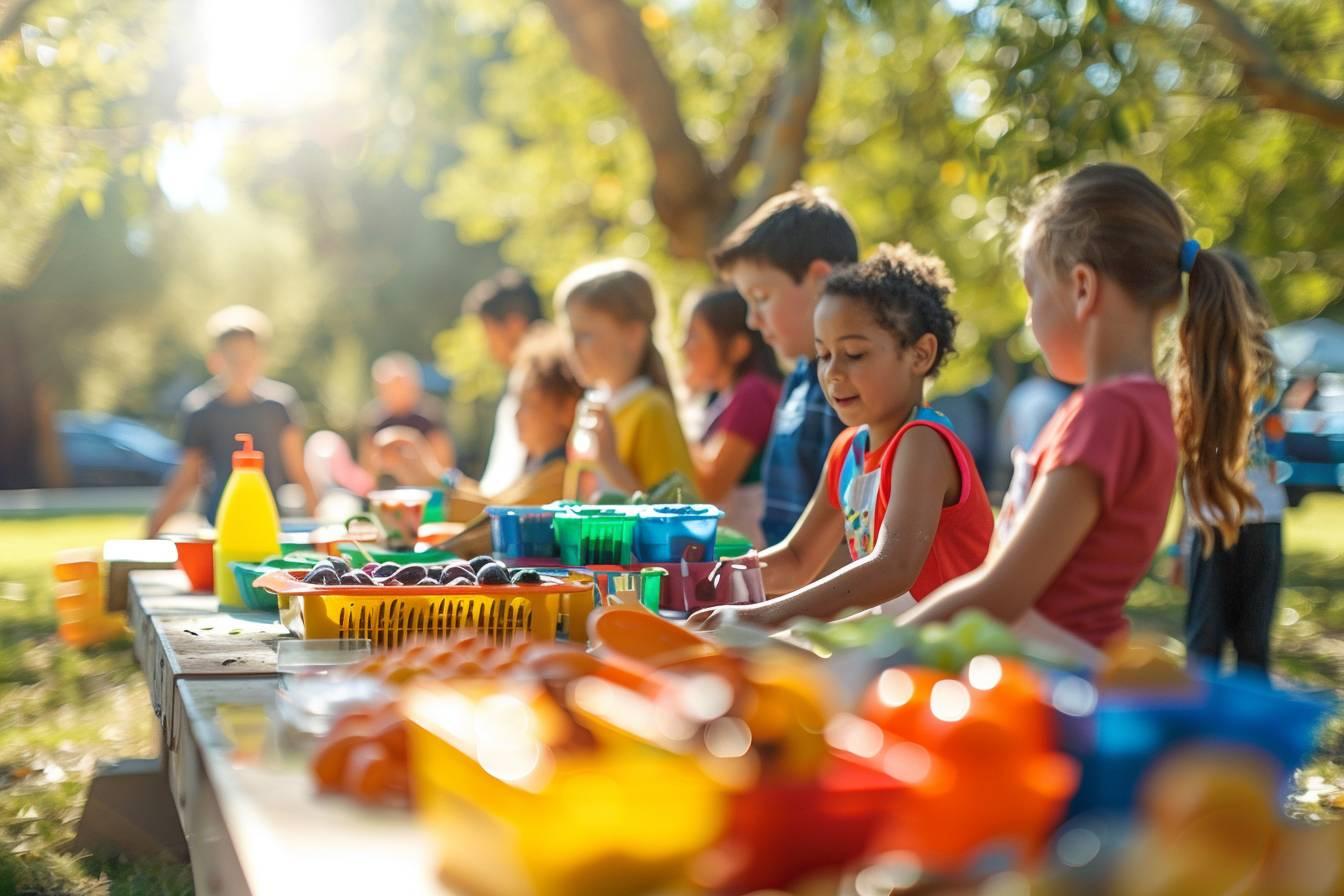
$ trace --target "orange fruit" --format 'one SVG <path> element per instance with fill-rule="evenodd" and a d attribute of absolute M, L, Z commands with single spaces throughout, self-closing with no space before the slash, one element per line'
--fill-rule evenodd
<path fill-rule="evenodd" d="M 345 768 L 344 787 L 346 792 L 365 802 L 372 803 L 380 802 L 390 791 L 396 768 L 386 746 L 376 741 L 368 741 L 354 747 L 350 752 Z"/>
<path fill-rule="evenodd" d="M 408 738 L 407 725 L 404 719 L 398 715 L 384 721 L 372 732 L 372 739 L 384 746 L 390 756 L 404 763 L 406 759 L 408 746 Z"/>
<path fill-rule="evenodd" d="M 368 738 L 363 734 L 343 734 L 328 738 L 321 743 L 311 762 L 311 770 L 320 792 L 339 792 L 344 789 L 346 768 L 352 751 L 368 742 Z"/>

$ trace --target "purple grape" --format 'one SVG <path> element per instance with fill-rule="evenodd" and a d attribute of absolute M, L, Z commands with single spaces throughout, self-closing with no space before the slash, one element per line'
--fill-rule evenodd
<path fill-rule="evenodd" d="M 511 583 L 508 570 L 502 565 L 493 561 L 488 564 L 482 565 L 477 574 L 477 582 L 481 585 L 507 585 Z"/>
<path fill-rule="evenodd" d="M 417 584 L 427 576 L 427 570 L 423 565 L 417 564 L 409 564 L 399 569 L 392 577 L 402 584 L 409 585 Z"/>
<path fill-rule="evenodd" d="M 469 564 L 475 574 L 479 577 L 480 570 L 486 566 L 492 564 L 497 564 L 494 558 L 488 555 L 480 555 L 469 560 Z"/>
<path fill-rule="evenodd" d="M 384 579 L 396 574 L 400 569 L 399 564 L 388 562 L 380 564 L 369 574 L 376 579 Z"/>
<path fill-rule="evenodd" d="M 441 583 L 447 584 L 456 579 L 468 579 L 470 584 L 475 584 L 476 578 L 474 570 L 467 563 L 460 561 L 454 561 L 445 565 L 439 577 Z"/>
<path fill-rule="evenodd" d="M 319 565 L 310 570 L 305 576 L 303 580 L 305 582 L 314 584 L 332 586 L 341 584 L 339 575 L 329 566 L 321 566 Z"/>
<path fill-rule="evenodd" d="M 361 570 L 367 575 L 372 576 L 379 567 L 381 565 L 376 562 L 365 563 Z"/>
<path fill-rule="evenodd" d="M 474 578 L 469 578 L 462 575 L 455 575 L 445 582 L 440 583 L 444 586 L 452 587 L 465 586 L 474 586 L 477 584 Z"/>
<path fill-rule="evenodd" d="M 514 572 L 512 578 L 512 583 L 516 585 L 535 585 L 542 584 L 543 579 L 540 573 L 534 569 L 519 569 Z"/>

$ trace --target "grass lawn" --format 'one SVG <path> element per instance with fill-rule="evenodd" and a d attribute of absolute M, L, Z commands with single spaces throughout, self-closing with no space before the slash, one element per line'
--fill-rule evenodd
<path fill-rule="evenodd" d="M 32 520 L 0 520 L 0 779 L 0 894 L 175 894 L 192 892 L 187 868 L 62 854 L 58 847 L 72 836 L 96 760 L 155 755 L 159 745 L 145 687 L 125 640 L 83 653 L 67 649 L 55 638 L 49 566 L 51 554 L 62 548 L 97 545 L 109 538 L 137 536 L 142 520 L 126 516 L 87 516 Z M 1344 497 L 1316 495 L 1291 514 L 1286 525 L 1288 557 L 1276 643 L 1279 672 L 1313 685 L 1344 689 Z M 1319 753 L 1300 777 L 1306 797 L 1290 801 L 1295 813 L 1314 818 L 1340 813 L 1329 808 L 1334 797 L 1313 798 L 1309 780 L 1314 775 L 1344 787 L 1344 712 L 1327 728 Z M 1137 625 L 1180 636 L 1184 595 L 1151 578 L 1137 590 L 1130 607 Z"/>
<path fill-rule="evenodd" d="M 157 728 L 142 675 L 132 659 L 128 638 L 83 653 L 66 648 L 55 636 L 50 559 L 61 548 L 98 545 L 110 538 L 139 537 L 144 521 L 134 516 L 82 516 L 0 522 L 0 713 L 0 894 L 126 894 L 186 894 L 193 890 L 188 867 L 118 861 L 108 857 L 69 857 L 57 848 L 72 837 L 97 760 L 155 756 L 158 749 Z"/>

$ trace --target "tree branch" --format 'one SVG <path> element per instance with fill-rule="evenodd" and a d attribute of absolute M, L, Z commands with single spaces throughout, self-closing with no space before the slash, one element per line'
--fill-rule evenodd
<path fill-rule="evenodd" d="M 751 161 L 758 163 L 762 170 L 761 180 L 750 194 L 740 199 L 726 224 L 730 225 L 747 216 L 771 196 L 788 189 L 800 177 L 806 158 L 806 141 L 810 118 L 819 92 L 822 75 L 822 59 L 826 30 L 826 13 L 824 5 L 801 0 L 792 0 L 788 20 L 792 30 L 785 61 L 774 89 L 765 130 L 753 143 Z"/>
<path fill-rule="evenodd" d="M 0 15 L 0 41 L 6 40 L 19 29 L 25 16 L 32 7 L 36 5 L 39 0 L 12 0 L 4 6 L 3 11 Z"/>
<path fill-rule="evenodd" d="M 782 74 L 782 69 L 776 71 L 757 97 L 751 112 L 740 125 L 732 153 L 717 170 L 717 176 L 729 188 L 752 157 L 753 150 L 761 129 L 767 120 Z"/>
<path fill-rule="evenodd" d="M 646 39 L 637 11 L 621 0 L 545 0 L 551 16 L 568 41 L 576 64 L 623 97 L 644 135 L 652 154 L 654 171 L 651 198 L 656 214 L 668 230 L 670 251 L 678 257 L 703 257 L 731 200 L 726 187 L 710 169 L 697 145 L 687 134 L 679 110 L 676 90 Z"/>
<path fill-rule="evenodd" d="M 1212 27 L 1242 68 L 1242 88 L 1263 106 L 1310 117 L 1330 127 L 1344 130 L 1344 97 L 1332 97 L 1288 70 L 1277 53 L 1266 41 L 1254 34 L 1245 22 L 1221 0 L 1183 0 L 1200 13 L 1201 20 Z"/>

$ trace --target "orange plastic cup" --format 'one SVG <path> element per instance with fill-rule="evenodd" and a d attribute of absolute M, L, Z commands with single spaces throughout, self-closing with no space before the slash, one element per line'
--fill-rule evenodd
<path fill-rule="evenodd" d="M 186 575 L 194 591 L 214 592 L 214 560 L 213 551 L 215 540 L 212 536 L 200 536 L 174 535 L 167 538 L 175 544 L 178 555 L 178 566 Z"/>

